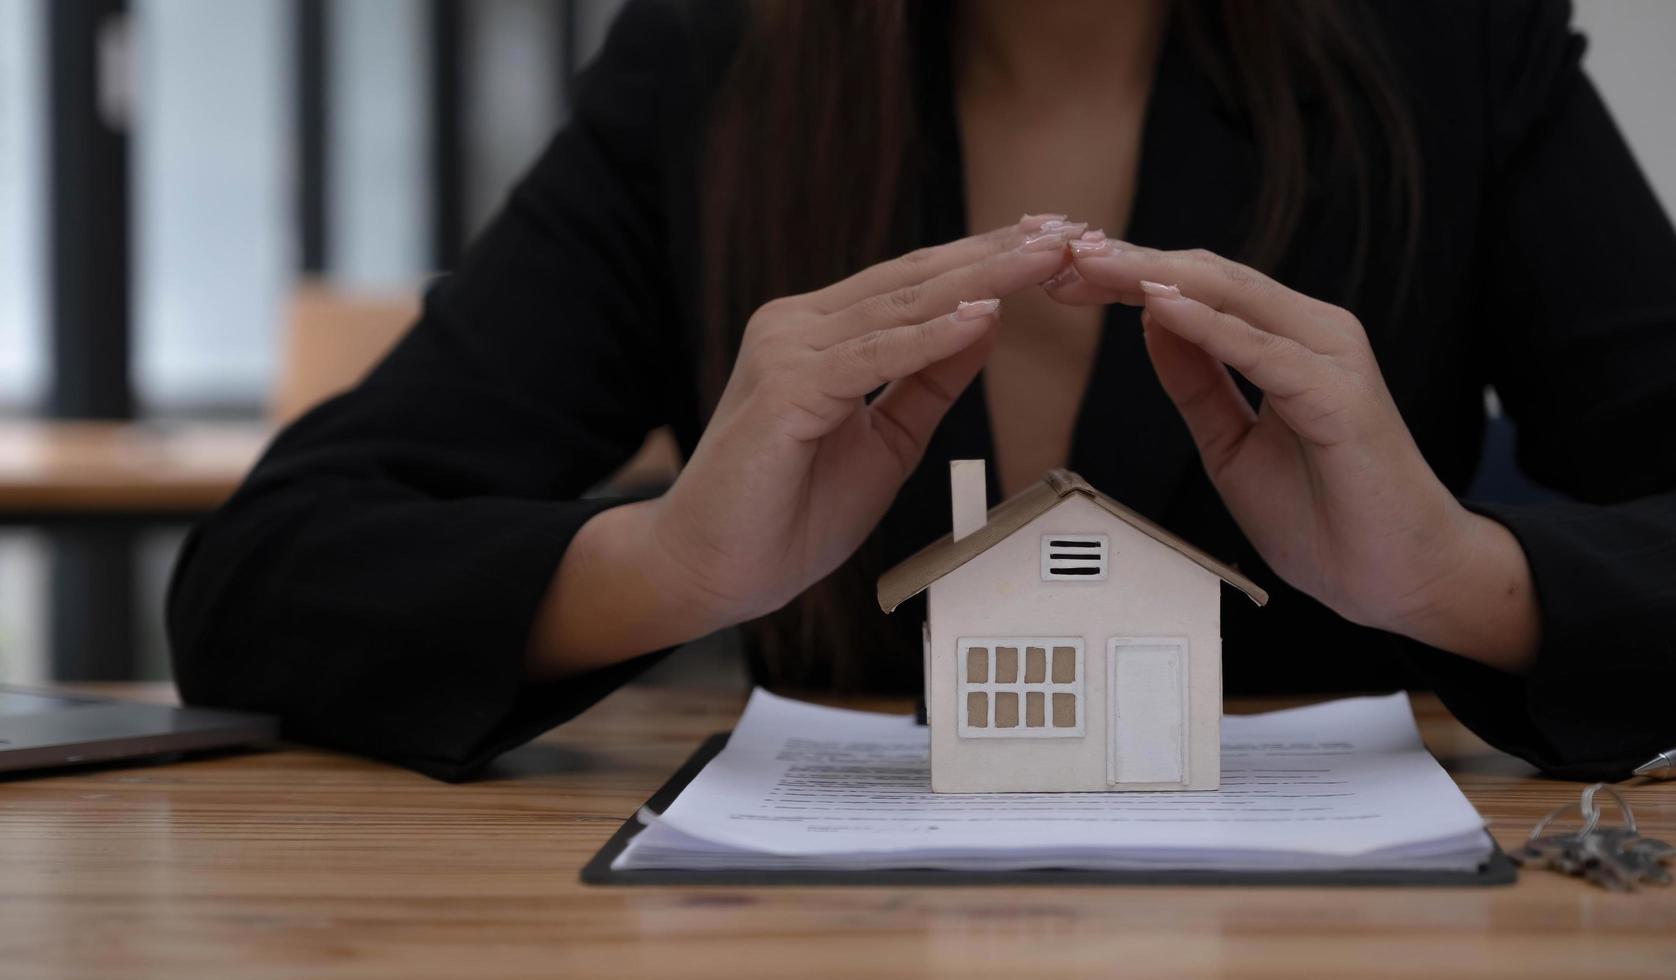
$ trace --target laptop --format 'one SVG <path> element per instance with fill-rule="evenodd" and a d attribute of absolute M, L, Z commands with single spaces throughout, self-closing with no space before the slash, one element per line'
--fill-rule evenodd
<path fill-rule="evenodd" d="M 56 694 L 0 685 L 0 773 L 83 765 L 237 746 L 278 737 L 278 720 L 272 716 L 215 709 L 185 708 Z"/>

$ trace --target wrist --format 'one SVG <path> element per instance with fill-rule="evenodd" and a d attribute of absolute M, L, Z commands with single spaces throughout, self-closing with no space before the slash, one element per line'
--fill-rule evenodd
<path fill-rule="evenodd" d="M 661 497 L 608 508 L 594 515 L 577 530 L 559 563 L 533 623 L 527 658 L 532 674 L 549 678 L 574 675 L 695 639 L 731 623 L 659 546 L 656 528 Z"/>
<path fill-rule="evenodd" d="M 702 559 L 706 548 L 692 540 L 689 532 L 692 522 L 684 518 L 668 494 L 632 506 L 643 509 L 645 519 L 637 527 L 638 534 L 633 546 L 644 566 L 647 588 L 663 598 L 689 621 L 704 625 L 701 635 L 745 621 L 754 615 L 746 599 L 722 587 L 730 577 L 712 568 Z"/>
<path fill-rule="evenodd" d="M 1438 553 L 1436 570 L 1411 606 L 1385 628 L 1418 641 L 1510 673 L 1526 673 L 1532 668 L 1540 641 L 1541 619 L 1528 559 L 1514 535 L 1500 523 L 1470 511 L 1456 503 L 1450 517 L 1451 529 Z"/>

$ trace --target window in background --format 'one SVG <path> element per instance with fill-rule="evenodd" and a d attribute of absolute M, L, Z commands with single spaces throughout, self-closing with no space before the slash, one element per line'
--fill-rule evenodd
<path fill-rule="evenodd" d="M 134 377 L 141 413 L 147 419 L 261 415 L 268 398 L 299 268 L 299 5 L 272 0 L 129 0 L 133 45 L 132 188 Z M 438 168 L 432 158 L 436 58 L 452 46 L 464 70 L 460 91 L 463 172 L 451 192 L 473 230 L 487 219 L 563 118 L 564 66 L 591 56 L 619 0 L 463 0 L 456 33 L 434 37 L 436 0 L 323 0 L 325 278 L 345 294 L 416 289 L 433 266 L 431 232 Z M 34 413 L 47 388 L 46 197 L 46 13 L 54 0 L 0 0 L 0 413 Z M 38 536 L 0 531 L 0 680 L 48 678 L 45 566 Z M 141 674 L 165 676 L 160 600 L 180 532 L 163 530 L 141 536 L 136 564 Z M 570 25 L 578 32 L 574 49 L 566 44 Z"/>
<path fill-rule="evenodd" d="M 47 244 L 42 203 L 45 196 L 44 64 L 45 32 L 41 6 L 32 0 L 0 0 L 0 414 L 26 413 L 36 408 L 45 393 L 45 270 L 42 259 Z"/>
<path fill-rule="evenodd" d="M 35 412 L 45 394 L 45 267 L 41 260 L 47 243 L 43 209 L 45 152 L 44 71 L 45 28 L 42 7 L 33 0 L 0 0 L 0 416 Z M 44 608 L 43 543 L 37 534 L 0 527 L 0 682 L 30 684 L 44 680 L 42 621 L 40 610 Z"/>
<path fill-rule="evenodd" d="M 276 347 L 275 328 L 291 277 L 294 245 L 291 199 L 289 30 L 291 5 L 263 0 L 217 0 L 213 3 L 141 0 L 134 5 L 137 40 L 137 110 L 134 125 L 135 382 L 144 414 L 198 414 L 208 411 L 255 414 L 265 399 Z"/>
<path fill-rule="evenodd" d="M 46 625 L 42 614 L 46 599 L 46 577 L 41 573 L 45 567 L 46 543 L 38 533 L 0 528 L 0 683 L 37 684 L 49 678 L 44 658 Z"/>
<path fill-rule="evenodd" d="M 347 288 L 415 288 L 431 266 L 429 252 L 428 76 L 427 4 L 421 0 L 339 0 L 328 5 L 327 32 L 327 261 L 331 278 Z"/>

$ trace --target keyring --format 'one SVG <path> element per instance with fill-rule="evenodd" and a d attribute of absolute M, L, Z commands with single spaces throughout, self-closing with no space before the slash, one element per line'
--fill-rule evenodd
<path fill-rule="evenodd" d="M 1581 803 L 1568 803 L 1554 809 L 1549 812 L 1540 819 L 1531 832 L 1527 840 L 1533 842 L 1540 837 L 1547 826 L 1557 817 L 1574 809 L 1578 810 L 1585 822 L 1584 828 L 1576 835 L 1579 839 L 1593 832 L 1594 827 L 1598 821 L 1598 808 L 1592 814 L 1582 808 Z"/>
<path fill-rule="evenodd" d="M 1574 835 L 1579 839 L 1589 836 L 1598 828 L 1601 816 L 1601 809 L 1595 802 L 1596 793 L 1603 790 L 1612 797 L 1622 815 L 1626 831 L 1630 834 L 1637 834 L 1637 825 L 1632 811 L 1624 797 L 1615 789 L 1603 783 L 1595 783 L 1584 789 L 1579 803 L 1562 805 L 1542 817 L 1533 829 L 1528 839 L 1534 842 L 1554 819 L 1574 809 L 1578 811 L 1583 820 L 1583 827 Z"/>
<path fill-rule="evenodd" d="M 1622 795 L 1615 789 L 1603 783 L 1595 783 L 1584 790 L 1580 805 L 1583 810 L 1591 814 L 1593 819 L 1598 823 L 1600 811 L 1594 800 L 1597 791 L 1603 790 L 1613 798 L 1622 816 L 1625 829 L 1629 834 L 1637 834 L 1637 825 L 1632 810 Z"/>

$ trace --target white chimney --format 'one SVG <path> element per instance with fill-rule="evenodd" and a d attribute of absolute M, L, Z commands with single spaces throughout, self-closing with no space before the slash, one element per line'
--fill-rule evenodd
<path fill-rule="evenodd" d="M 985 466 L 983 459 L 973 460 L 953 460 L 950 464 L 951 494 L 953 526 L 952 539 L 957 541 L 973 533 L 985 525 L 987 513 Z"/>

